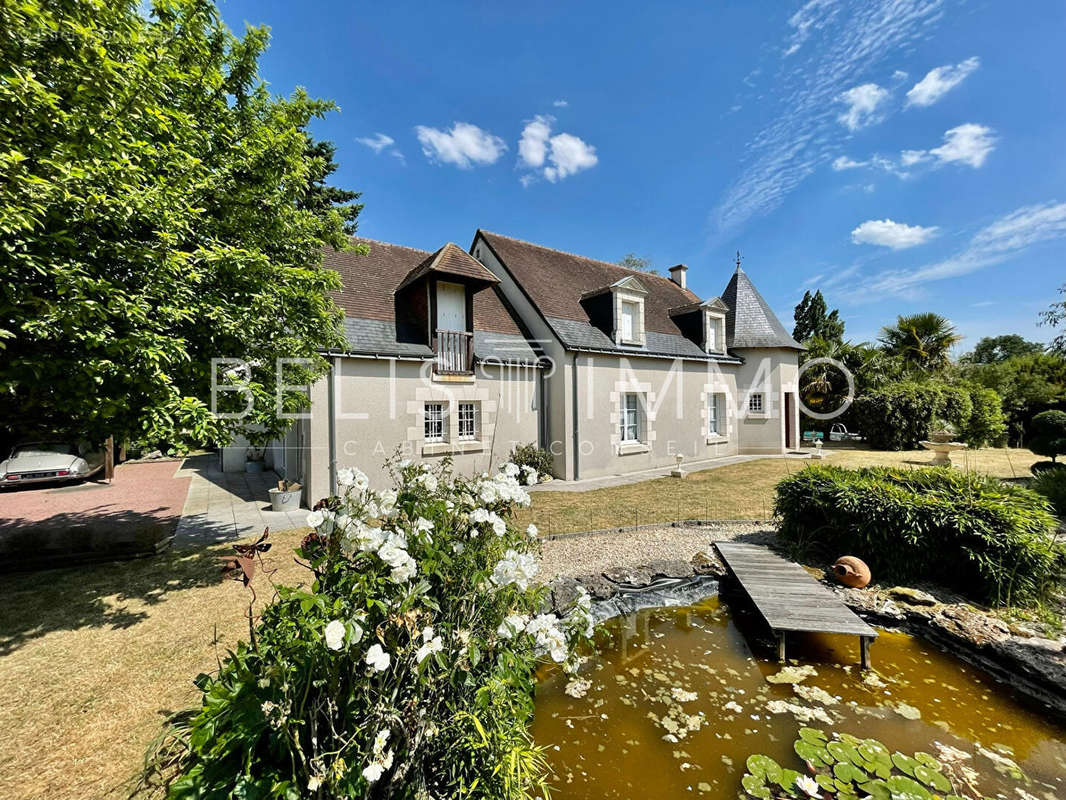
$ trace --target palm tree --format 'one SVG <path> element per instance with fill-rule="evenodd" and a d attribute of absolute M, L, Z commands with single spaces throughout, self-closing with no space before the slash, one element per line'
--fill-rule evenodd
<path fill-rule="evenodd" d="M 901 357 L 907 364 L 924 371 L 939 371 L 949 364 L 949 352 L 952 346 L 962 339 L 952 324 L 943 316 L 930 312 L 926 312 L 907 316 L 899 315 L 895 325 L 883 327 L 879 341 L 882 348 L 887 354 Z"/>

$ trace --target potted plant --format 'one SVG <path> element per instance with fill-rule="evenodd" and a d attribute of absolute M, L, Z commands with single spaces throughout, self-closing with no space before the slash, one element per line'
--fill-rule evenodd
<path fill-rule="evenodd" d="M 277 487 L 268 490 L 273 511 L 288 511 L 297 510 L 300 506 L 300 500 L 302 488 L 301 484 L 279 479 Z"/>
<path fill-rule="evenodd" d="M 247 449 L 245 468 L 246 473 L 262 473 L 264 469 L 265 448 L 260 446 L 252 446 Z"/>
<path fill-rule="evenodd" d="M 957 434 L 957 430 L 953 424 L 942 418 L 937 418 L 932 422 L 929 434 L 929 440 L 934 443 L 947 443 L 952 442 Z"/>

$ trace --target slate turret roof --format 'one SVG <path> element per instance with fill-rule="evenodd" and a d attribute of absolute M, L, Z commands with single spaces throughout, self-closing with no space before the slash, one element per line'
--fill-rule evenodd
<path fill-rule="evenodd" d="M 739 265 L 722 295 L 722 299 L 729 309 L 726 314 L 726 326 L 727 344 L 729 348 L 779 348 L 805 350 L 804 346 L 794 340 L 778 319 Z"/>

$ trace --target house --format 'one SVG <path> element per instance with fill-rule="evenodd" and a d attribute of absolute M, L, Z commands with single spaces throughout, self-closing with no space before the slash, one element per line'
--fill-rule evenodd
<path fill-rule="evenodd" d="M 803 348 L 786 331 L 739 265 L 719 297 L 700 299 L 686 287 L 687 266 L 672 266 L 667 277 L 641 272 L 478 229 L 468 251 L 448 242 L 434 253 L 368 240 L 369 256 L 329 251 L 324 264 L 339 273 L 344 287 L 334 298 L 344 312 L 345 350 L 328 354 L 332 371 L 311 389 L 311 413 L 267 451 L 274 468 L 308 486 L 308 501 L 327 495 L 336 481 L 330 467 L 359 466 L 378 484 L 387 478 L 382 462 L 394 453 L 434 463 L 448 456 L 459 473 L 481 472 L 506 459 L 515 444 L 536 443 L 553 453 L 556 477 L 572 480 L 674 466 L 679 455 L 688 466 L 735 454 L 781 454 L 798 445 L 798 357 Z"/>

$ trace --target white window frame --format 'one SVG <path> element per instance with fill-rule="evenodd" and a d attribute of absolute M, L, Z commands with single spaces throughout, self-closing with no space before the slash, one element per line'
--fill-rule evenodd
<path fill-rule="evenodd" d="M 721 437 L 726 435 L 725 430 L 725 394 L 721 392 L 709 392 L 707 395 L 707 435 L 713 437 Z"/>
<path fill-rule="evenodd" d="M 640 304 L 632 300 L 620 300 L 620 306 L 619 335 L 622 342 L 634 342 L 639 340 L 636 334 L 639 327 Z M 628 321 L 628 332 L 626 324 Z"/>
<path fill-rule="evenodd" d="M 480 433 L 480 403 L 473 401 L 460 401 L 458 405 L 457 413 L 458 427 L 457 437 L 459 441 L 478 441 Z"/>
<path fill-rule="evenodd" d="M 642 404 L 640 395 L 636 393 L 626 393 L 622 395 L 620 406 L 620 441 L 624 444 L 638 443 L 642 441 Z"/>
<path fill-rule="evenodd" d="M 725 339 L 725 332 L 724 317 L 716 314 L 705 312 L 705 351 L 709 353 L 722 353 L 726 352 Z M 712 345 L 712 335 L 714 340 Z"/>
<path fill-rule="evenodd" d="M 754 415 L 766 415 L 765 393 L 760 391 L 754 391 L 749 393 L 748 398 L 748 413 Z"/>
<path fill-rule="evenodd" d="M 447 441 L 448 426 L 449 420 L 447 403 L 440 401 L 425 402 L 423 414 L 424 418 L 424 441 L 428 443 L 441 443 Z"/>

